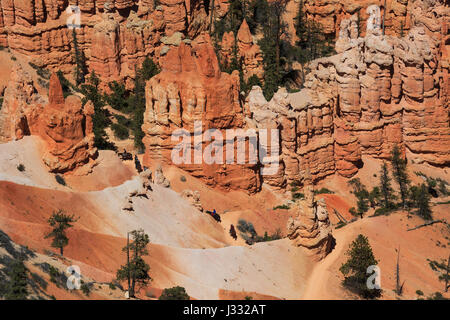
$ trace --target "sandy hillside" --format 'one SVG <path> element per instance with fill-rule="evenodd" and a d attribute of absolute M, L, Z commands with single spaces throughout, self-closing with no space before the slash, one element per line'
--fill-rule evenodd
<path fill-rule="evenodd" d="M 192 297 L 199 299 L 219 299 L 224 292 L 248 292 L 281 298 L 294 299 L 300 297 L 313 264 L 304 252 L 291 246 L 288 240 L 257 244 L 253 246 L 237 246 L 228 234 L 227 224 L 223 225 L 192 207 L 173 190 L 153 185 L 148 198 L 138 198 L 133 201 L 134 213 L 125 213 L 121 209 L 124 199 L 142 183 L 140 177 L 130 174 L 130 165 L 114 159 L 115 155 L 111 152 L 107 161 L 101 161 L 90 176 L 65 176 L 67 186 L 58 185 L 53 174 L 47 173 L 39 158 L 39 140 L 31 136 L 19 141 L 0 145 L 2 151 L 0 191 L 0 228 L 16 242 L 43 253 L 50 248 L 50 241 L 43 237 L 49 230 L 46 221 L 52 212 L 61 209 L 80 218 L 75 227 L 68 232 L 70 243 L 65 249 L 65 256 L 78 262 L 87 275 L 99 281 L 111 281 L 118 267 L 123 263 L 125 258 L 121 249 L 125 244 L 126 231 L 142 228 L 149 234 L 151 241 L 149 261 L 153 280 L 152 287 L 161 288 L 177 285 L 183 285 Z M 286 225 L 288 215 L 280 212 L 274 213 L 274 223 L 262 214 L 245 212 L 224 213 L 224 220 L 230 219 L 235 222 L 239 216 L 254 220 L 258 232 L 273 231 Z M 112 172 L 122 172 L 121 178 L 124 182 L 116 186 L 102 188 L 102 183 L 107 184 Z M 88 185 L 96 191 L 78 191 L 79 185 Z M 18 163 L 23 163 L 27 170 L 20 172 L 17 168 Z"/>

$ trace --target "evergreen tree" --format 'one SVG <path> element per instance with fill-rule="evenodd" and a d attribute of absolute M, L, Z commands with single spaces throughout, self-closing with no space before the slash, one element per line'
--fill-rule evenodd
<path fill-rule="evenodd" d="M 160 72 L 159 68 L 150 58 L 146 57 L 140 69 L 136 70 L 134 92 L 134 94 L 130 96 L 128 103 L 133 110 L 132 128 L 134 135 L 134 139 L 135 147 L 141 152 L 145 151 L 145 147 L 142 141 L 145 135 L 142 129 L 144 118 L 144 114 L 146 106 L 145 97 L 145 90 L 146 82 L 151 78 Z"/>
<path fill-rule="evenodd" d="M 379 204 L 381 196 L 380 188 L 376 186 L 372 190 L 368 195 L 368 200 L 370 204 L 371 207 L 374 208 Z"/>
<path fill-rule="evenodd" d="M 128 292 L 130 297 L 134 297 L 136 290 L 147 285 L 152 280 L 148 273 L 150 269 L 149 265 L 141 258 L 148 255 L 147 245 L 150 243 L 149 237 L 144 231 L 143 229 L 131 231 L 133 241 L 125 246 L 121 251 L 127 252 L 127 263 L 120 268 L 117 272 L 116 278 L 119 281 L 127 280 L 129 284 Z"/>
<path fill-rule="evenodd" d="M 363 218 L 363 214 L 368 211 L 369 207 L 368 203 L 369 197 L 369 193 L 363 184 L 361 183 L 359 178 L 354 178 L 349 181 L 348 184 L 353 188 L 353 192 L 357 199 L 357 210 L 352 210 L 362 218 Z M 353 214 L 355 213 L 350 212 Z"/>
<path fill-rule="evenodd" d="M 73 38 L 74 59 L 75 65 L 75 76 L 76 86 L 80 86 L 79 85 L 85 82 L 85 76 L 88 72 L 88 70 L 86 64 L 86 59 L 83 51 L 80 51 L 76 34 L 75 27 L 72 32 Z"/>
<path fill-rule="evenodd" d="M 380 172 L 380 185 L 379 190 L 380 188 L 381 195 L 383 202 L 383 206 L 384 208 L 388 208 L 392 207 L 392 202 L 391 200 L 395 198 L 393 188 L 392 190 L 391 183 L 390 184 L 391 179 L 389 176 L 387 165 L 384 161 Z"/>
<path fill-rule="evenodd" d="M 111 94 L 107 95 L 105 95 L 105 99 L 106 101 L 113 109 L 127 113 L 130 111 L 128 107 L 127 92 L 124 84 L 122 83 L 118 83 L 117 81 L 113 81 L 108 84 L 109 89 L 110 87 Z"/>
<path fill-rule="evenodd" d="M 23 260 L 15 260 L 12 264 L 8 273 L 9 281 L 6 292 L 5 297 L 6 300 L 26 300 L 28 295 L 27 283 L 27 279 L 28 279 L 27 275 L 29 271 L 24 264 Z"/>
<path fill-rule="evenodd" d="M 379 264 L 375 258 L 367 237 L 359 234 L 350 246 L 346 254 L 348 256 L 348 260 L 341 266 L 339 270 L 345 277 L 342 283 L 343 286 L 362 297 L 372 299 L 381 296 L 381 289 L 369 289 L 367 286 L 367 270 L 369 266 L 375 265 Z"/>
<path fill-rule="evenodd" d="M 406 203 L 408 192 L 408 186 L 410 182 L 407 173 L 406 169 L 407 163 L 406 159 L 403 159 L 400 153 L 400 151 L 397 145 L 395 145 L 392 150 L 391 155 L 391 161 L 393 172 L 394 178 L 398 184 L 400 189 L 400 194 L 403 207 L 406 208 L 407 203 Z"/>
<path fill-rule="evenodd" d="M 66 215 L 63 210 L 59 210 L 58 212 L 54 212 L 48 220 L 49 226 L 53 227 L 52 231 L 45 236 L 45 238 L 53 238 L 51 246 L 55 248 L 60 248 L 60 254 L 63 255 L 63 248 L 68 245 L 69 240 L 66 234 L 66 229 L 73 227 L 72 223 L 74 223 L 79 219 L 75 219 L 74 215 Z"/>
<path fill-rule="evenodd" d="M 64 98 L 66 98 L 72 93 L 71 89 L 72 85 L 69 81 L 60 70 L 56 73 L 58 77 L 62 87 Z"/>
<path fill-rule="evenodd" d="M 94 114 L 92 118 L 93 122 L 94 142 L 95 147 L 101 150 L 116 150 L 115 145 L 111 142 L 109 140 L 106 133 L 105 128 L 109 126 L 111 123 L 110 119 L 109 119 L 107 110 L 104 108 L 105 104 L 104 98 L 102 96 L 99 92 L 98 88 L 100 81 L 94 71 L 92 71 L 88 79 L 88 83 L 81 85 L 81 92 L 84 94 L 83 105 L 89 101 L 93 102 L 94 108 Z"/>
<path fill-rule="evenodd" d="M 431 220 L 432 218 L 432 212 L 430 206 L 430 195 L 429 195 L 427 186 L 424 184 L 420 184 L 422 185 L 418 188 L 417 201 L 417 209 L 418 207 L 417 213 L 419 216 L 426 220 Z"/>
<path fill-rule="evenodd" d="M 283 82 L 285 70 L 283 69 L 281 55 L 282 45 L 281 36 L 284 32 L 286 27 L 282 20 L 282 16 L 286 9 L 286 3 L 281 0 L 271 2 L 267 6 L 267 16 L 263 26 L 263 37 L 259 42 L 260 47 L 263 54 L 264 82 L 263 91 L 267 100 L 270 100 Z"/>

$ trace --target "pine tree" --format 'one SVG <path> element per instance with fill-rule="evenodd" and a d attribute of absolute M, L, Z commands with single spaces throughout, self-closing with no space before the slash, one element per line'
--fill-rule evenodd
<path fill-rule="evenodd" d="M 418 209 L 417 214 L 421 217 L 426 220 L 431 220 L 432 218 L 432 212 L 430 206 L 430 195 L 429 195 L 427 186 L 425 184 L 421 184 L 417 197 L 417 203 Z"/>
<path fill-rule="evenodd" d="M 27 275 L 29 271 L 24 264 L 23 260 L 16 260 L 10 267 L 10 271 L 8 272 L 9 282 L 7 286 L 7 290 L 5 296 L 5 300 L 26 300 L 28 295 L 27 283 L 27 279 L 28 279 Z"/>
<path fill-rule="evenodd" d="M 134 135 L 134 143 L 136 148 L 141 152 L 145 151 L 145 147 L 142 141 L 145 135 L 142 129 L 144 118 L 144 113 L 146 108 L 145 93 L 146 82 L 151 78 L 160 72 L 159 68 L 150 58 L 146 57 L 140 69 L 136 70 L 134 90 L 134 94 L 130 96 L 129 105 L 134 108 L 133 113 L 132 128 Z"/>
<path fill-rule="evenodd" d="M 344 287 L 359 295 L 364 298 L 368 298 L 372 299 L 381 296 L 381 289 L 369 289 L 367 286 L 367 275 L 366 273 L 369 266 L 375 265 L 379 264 L 375 258 L 367 237 L 366 237 L 361 234 L 360 233 L 350 246 L 346 254 L 350 258 L 340 267 L 340 271 L 345 277 L 342 283 Z"/>
<path fill-rule="evenodd" d="M 355 178 L 348 181 L 349 186 L 353 187 L 353 192 L 357 199 L 357 210 L 351 210 L 354 212 L 359 215 L 362 219 L 363 218 L 363 214 L 368 211 L 369 207 L 368 203 L 369 197 L 369 193 L 363 184 L 361 183 L 359 178 Z"/>
<path fill-rule="evenodd" d="M 74 226 L 72 224 L 79 220 L 77 218 L 76 220 L 74 215 L 66 215 L 63 210 L 59 210 L 58 212 L 54 212 L 48 220 L 49 226 L 53 227 L 52 231 L 45 236 L 45 238 L 53 238 L 51 246 L 55 248 L 59 248 L 61 256 L 63 255 L 63 251 L 64 247 L 68 245 L 69 240 L 66 234 L 66 230 Z"/>
<path fill-rule="evenodd" d="M 108 116 L 108 112 L 105 108 L 105 102 L 103 96 L 99 92 L 98 88 L 100 81 L 94 71 L 92 71 L 88 79 L 88 83 L 81 85 L 81 92 L 84 94 L 83 105 L 89 101 L 93 102 L 94 108 L 94 114 L 92 118 L 93 122 L 94 142 L 95 147 L 101 150 L 116 150 L 115 145 L 109 141 L 106 133 L 105 128 L 109 126 L 111 122 Z"/>
<path fill-rule="evenodd" d="M 393 173 L 394 178 L 398 184 L 400 189 L 400 194 L 403 208 L 406 208 L 407 202 L 406 203 L 408 192 L 408 186 L 410 182 L 406 171 L 407 163 L 406 159 L 403 159 L 400 153 L 400 151 L 397 145 L 395 145 L 392 150 L 391 155 L 391 161 Z"/>
<path fill-rule="evenodd" d="M 150 269 L 149 265 L 141 258 L 148 255 L 147 245 L 150 243 L 149 236 L 145 233 L 143 229 L 131 231 L 133 241 L 127 244 L 122 250 L 127 253 L 127 263 L 120 268 L 117 272 L 116 278 L 119 281 L 127 280 L 129 284 L 128 292 L 130 297 L 135 297 L 136 290 L 147 285 L 152 280 L 148 273 Z"/>
<path fill-rule="evenodd" d="M 380 190 L 383 201 L 383 207 L 385 208 L 389 208 L 393 205 L 392 204 L 391 200 L 394 199 L 393 188 L 392 190 L 391 183 L 390 184 L 391 179 L 389 176 L 387 165 L 384 161 L 380 172 Z"/>
<path fill-rule="evenodd" d="M 79 50 L 78 42 L 76 33 L 75 28 L 74 28 L 72 32 L 73 38 L 74 57 L 75 67 L 75 79 L 77 88 L 80 84 L 81 84 L 85 82 L 85 76 L 88 72 L 88 70 L 86 64 L 86 60 L 85 56 L 83 52 Z"/>

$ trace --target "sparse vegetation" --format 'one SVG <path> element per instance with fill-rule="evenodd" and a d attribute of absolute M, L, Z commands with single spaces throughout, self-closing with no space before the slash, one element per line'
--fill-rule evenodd
<path fill-rule="evenodd" d="M 91 284 L 85 283 L 83 282 L 80 287 L 80 288 L 84 295 L 88 297 L 90 295 L 91 291 Z"/>
<path fill-rule="evenodd" d="M 183 175 L 181 176 L 180 177 L 180 181 L 182 182 L 186 182 L 187 180 L 185 176 Z"/>
<path fill-rule="evenodd" d="M 159 296 L 159 300 L 190 300 L 190 298 L 185 289 L 185 288 L 178 286 L 170 288 L 168 288 L 164 289 L 160 297 Z"/>
<path fill-rule="evenodd" d="M 25 170 L 25 166 L 23 164 L 19 164 L 17 167 L 17 170 L 21 172 L 24 172 Z"/>

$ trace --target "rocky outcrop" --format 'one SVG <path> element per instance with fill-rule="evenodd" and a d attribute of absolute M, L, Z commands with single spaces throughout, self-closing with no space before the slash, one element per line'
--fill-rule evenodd
<path fill-rule="evenodd" d="M 144 198 L 149 199 L 150 194 L 153 190 L 151 185 L 152 183 L 152 174 L 151 170 L 147 169 L 139 174 L 141 182 L 138 188 L 129 192 L 128 196 L 124 200 L 122 207 L 122 212 L 131 213 L 135 211 L 133 206 L 134 204 L 134 199 L 139 198 Z"/>
<path fill-rule="evenodd" d="M 381 9 L 381 13 L 384 14 L 384 0 L 367 1 L 367 0 L 344 1 L 326 0 L 317 1 L 313 0 L 304 0 L 305 13 L 307 18 L 319 22 L 323 27 L 324 33 L 328 35 L 338 37 L 342 21 L 347 19 L 354 15 L 358 15 L 358 11 L 361 30 L 361 35 L 365 36 L 365 29 L 361 26 L 365 26 L 371 14 L 366 9 L 372 5 L 378 5 Z M 391 35 L 398 35 L 409 30 L 410 24 L 411 12 L 413 8 L 410 3 L 414 1 L 398 0 L 387 0 L 386 5 L 387 9 L 385 18 L 386 30 L 386 34 Z"/>
<path fill-rule="evenodd" d="M 185 161 L 180 161 L 176 164 L 196 177 L 203 178 L 210 186 L 217 186 L 227 189 L 241 189 L 253 192 L 259 190 L 260 182 L 256 165 L 241 166 L 236 164 L 216 163 L 209 164 L 202 160 L 202 154 L 208 144 L 206 140 L 197 144 L 193 138 L 195 133 L 199 132 L 203 133 L 209 129 L 216 129 L 225 136 L 225 129 L 243 128 L 244 124 L 242 109 L 239 99 L 239 76 L 236 71 L 231 75 L 221 72 L 209 35 L 204 33 L 190 43 L 183 42 L 178 46 L 173 46 L 161 60 L 162 72 L 149 80 L 146 87 L 146 110 L 144 114 L 144 124 L 142 128 L 145 134 L 144 142 L 147 148 L 144 158 L 144 165 L 148 166 L 153 161 L 158 161 L 174 164 L 172 150 L 180 143 L 179 138 L 184 136 L 188 137 L 186 141 L 186 154 L 193 155 L 195 149 L 200 150 L 200 159 L 189 156 Z M 199 123 L 200 128 L 195 128 L 195 123 Z"/>
<path fill-rule="evenodd" d="M 168 188 L 170 187 L 170 183 L 168 179 L 164 176 L 163 172 L 162 167 L 160 164 L 155 170 L 154 183 L 163 187 Z"/>
<path fill-rule="evenodd" d="M 355 31 L 357 18 L 343 21 L 336 48 L 338 55 L 316 60 L 310 64 L 311 73 L 307 76 L 304 89 L 297 93 L 289 94 L 281 88 L 270 102 L 266 102 L 259 87 L 254 87 L 247 98 L 247 107 L 251 115 L 247 121 L 260 129 L 269 125 L 279 127 L 281 138 L 280 160 L 282 169 L 276 175 L 264 178 L 264 182 L 282 188 L 287 182 L 300 181 L 308 169 L 315 181 L 336 172 L 345 177 L 352 177 L 363 165 L 362 154 L 387 160 L 394 144 L 403 145 L 411 161 L 428 163 L 437 166 L 447 166 L 450 162 L 450 140 L 448 90 L 448 77 L 443 78 L 448 72 L 448 59 L 442 59 L 448 49 L 442 35 L 430 33 L 428 28 L 421 23 L 413 28 L 404 38 L 382 36 L 380 28 L 370 29 L 366 37 L 358 38 Z M 442 22 L 445 16 L 438 16 L 438 21 Z M 441 12 L 437 6 L 434 11 Z"/>
<path fill-rule="evenodd" d="M 163 34 L 169 36 L 178 31 L 184 32 L 186 28 L 186 16 L 184 0 L 161 0 L 160 5 L 156 7 L 154 0 L 127 0 L 121 1 L 107 0 L 87 0 L 69 4 L 78 5 L 80 12 L 80 27 L 76 29 L 77 39 L 79 47 L 85 54 L 89 70 L 93 70 L 104 80 L 108 82 L 119 78 L 127 80 L 134 75 L 135 65 L 140 65 L 146 56 L 150 55 L 158 59 L 160 50 L 162 45 L 160 39 Z M 67 1 L 48 0 L 37 1 L 1 0 L 0 5 L 0 46 L 8 47 L 12 50 L 27 55 L 37 65 L 54 71 L 61 70 L 68 74 L 73 72 L 73 32 L 67 25 L 75 15 L 75 11 L 71 11 Z"/>
<path fill-rule="evenodd" d="M 87 164 L 86 168 L 93 166 L 98 152 L 94 146 L 94 137 L 92 129 L 92 116 L 94 112 L 93 105 L 89 101 L 83 108 L 80 96 L 70 96 L 64 99 L 61 85 L 57 76 L 53 74 L 50 79 L 48 104 L 37 92 L 30 77 L 20 66 L 16 65 L 5 93 L 5 98 L 0 115 L 0 136 L 3 141 L 17 140 L 26 135 L 37 135 L 44 141 L 43 160 L 51 172 L 65 173 Z"/>
<path fill-rule="evenodd" d="M 295 246 L 303 247 L 309 250 L 314 257 L 318 260 L 325 258 L 332 250 L 335 244 L 335 240 L 332 235 L 331 224 L 328 215 L 326 204 L 324 199 L 315 200 L 314 195 L 314 190 L 312 185 L 304 186 L 305 200 L 297 204 L 298 213 L 296 217 L 291 217 L 288 221 L 287 227 L 288 231 L 288 236 Z"/>
<path fill-rule="evenodd" d="M 258 79 L 263 80 L 264 75 L 263 64 L 263 56 L 260 47 L 255 42 L 245 19 L 244 19 L 237 33 L 237 39 L 232 31 L 224 33 L 221 43 L 221 51 L 220 49 L 221 63 L 225 66 L 230 65 L 234 56 L 235 51 L 237 61 L 242 67 L 244 79 L 246 82 L 251 76 L 255 75 Z"/>
<path fill-rule="evenodd" d="M 200 200 L 200 193 L 197 191 L 188 190 L 184 190 L 181 194 L 182 198 L 186 199 L 188 202 L 198 210 L 201 212 L 205 211 L 204 210 Z"/>

